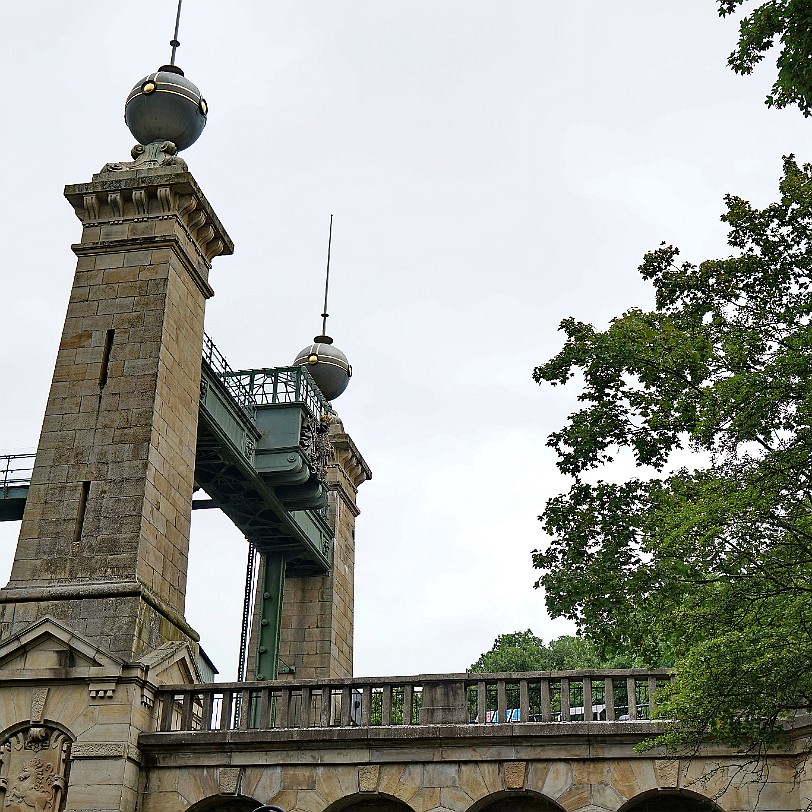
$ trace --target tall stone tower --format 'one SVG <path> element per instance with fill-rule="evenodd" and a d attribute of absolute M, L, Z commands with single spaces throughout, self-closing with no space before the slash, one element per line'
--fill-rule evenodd
<path fill-rule="evenodd" d="M 129 661 L 169 640 L 185 640 L 193 644 L 199 639 L 183 618 L 201 373 L 204 304 L 213 293 L 208 281 L 212 258 L 234 250 L 230 239 L 176 149 L 188 145 L 189 135 L 179 130 L 164 132 L 155 124 L 144 128 L 130 164 L 107 164 L 89 183 L 67 186 L 64 193 L 82 224 L 82 238 L 73 248 L 78 260 L 10 580 L 0 592 L 0 637 L 6 637 L 46 615 L 61 621 L 101 649 Z M 130 95 L 160 100 L 167 85 L 184 90 L 180 115 L 202 130 L 206 109 L 197 89 L 173 66 L 147 77 Z"/>
<path fill-rule="evenodd" d="M 329 508 L 329 522 L 335 533 L 331 572 L 326 575 L 292 575 L 285 578 L 279 648 L 280 678 L 300 679 L 353 677 L 355 530 L 355 520 L 359 513 L 357 494 L 360 485 L 371 478 L 371 470 L 344 428 L 340 419 L 335 418 L 330 427 L 331 460 L 327 467 L 327 483 L 330 491 Z"/>

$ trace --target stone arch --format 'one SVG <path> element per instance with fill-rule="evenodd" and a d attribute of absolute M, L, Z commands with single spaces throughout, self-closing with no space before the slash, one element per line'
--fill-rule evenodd
<path fill-rule="evenodd" d="M 468 812 L 564 812 L 563 807 L 546 797 L 532 790 L 505 790 L 487 795 L 478 801 L 469 808 Z"/>
<path fill-rule="evenodd" d="M 695 792 L 683 789 L 675 789 L 671 790 L 650 790 L 634 797 L 625 803 L 617 812 L 723 812 L 720 806 L 710 799 Z"/>
<path fill-rule="evenodd" d="M 391 795 L 383 793 L 356 793 L 338 800 L 329 805 L 324 812 L 413 812 L 412 808 L 405 802 Z"/>
<path fill-rule="evenodd" d="M 265 803 L 256 800 L 247 796 L 239 795 L 226 796 L 220 794 L 200 800 L 187 808 L 186 812 L 252 812 Z"/>

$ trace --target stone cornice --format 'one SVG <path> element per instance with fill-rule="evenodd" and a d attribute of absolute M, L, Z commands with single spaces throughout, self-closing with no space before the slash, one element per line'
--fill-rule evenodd
<path fill-rule="evenodd" d="M 334 462 L 345 474 L 355 490 L 365 481 L 371 480 L 372 476 L 371 470 L 352 439 L 344 430 L 343 425 L 339 419 L 330 424 L 329 438 L 333 451 Z"/>
<path fill-rule="evenodd" d="M 208 267 L 215 256 L 233 254 L 233 243 L 199 186 L 188 171 L 179 171 L 174 167 L 147 170 L 98 173 L 91 183 L 68 185 L 63 192 L 84 226 L 119 224 L 150 221 L 175 216 Z"/>
<path fill-rule="evenodd" d="M 0 603 L 36 602 L 83 599 L 129 597 L 138 597 L 151 606 L 195 642 L 199 642 L 200 636 L 188 623 L 184 617 L 144 585 L 137 581 L 83 582 L 74 584 L 32 583 L 24 587 L 14 587 L 8 586 L 0 590 Z"/>

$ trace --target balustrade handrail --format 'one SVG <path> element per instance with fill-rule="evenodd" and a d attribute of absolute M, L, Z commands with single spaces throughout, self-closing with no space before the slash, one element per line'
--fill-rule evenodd
<path fill-rule="evenodd" d="M 216 690 L 235 690 L 269 688 L 297 688 L 301 686 L 315 686 L 356 687 L 368 685 L 379 686 L 387 685 L 420 684 L 428 682 L 449 682 L 462 681 L 473 684 L 483 680 L 487 682 L 544 679 L 579 678 L 585 676 L 607 676 L 618 678 L 629 676 L 638 677 L 652 675 L 663 678 L 671 678 L 674 669 L 664 668 L 651 669 L 643 668 L 630 669 L 584 669 L 553 671 L 515 672 L 457 672 L 429 673 L 414 675 L 375 677 L 317 678 L 290 680 L 276 680 L 219 682 L 213 683 L 162 685 L 159 691 Z"/>
<path fill-rule="evenodd" d="M 429 674 L 405 677 L 285 680 L 168 686 L 158 688 L 158 732 L 293 729 L 340 727 L 385 727 L 446 723 L 467 725 L 590 722 L 635 722 L 656 719 L 655 691 L 674 676 L 669 669 L 585 669 L 581 670 L 516 673 L 483 673 Z"/>
<path fill-rule="evenodd" d="M 256 403 L 251 392 L 244 387 L 227 361 L 208 334 L 204 333 L 202 349 L 202 358 L 217 378 L 226 388 L 229 393 L 239 406 L 243 408 L 253 419 L 255 412 Z"/>
<path fill-rule="evenodd" d="M 332 408 L 321 392 L 307 369 L 301 366 L 237 370 L 228 374 L 239 380 L 241 386 L 251 393 L 252 398 L 257 405 L 270 405 L 288 403 L 302 403 L 313 418 L 319 420 L 326 414 L 332 414 Z"/>
<path fill-rule="evenodd" d="M 313 419 L 320 420 L 334 411 L 321 392 L 306 368 L 300 366 L 234 370 L 208 334 L 204 333 L 202 351 L 203 360 L 237 403 L 254 418 L 256 405 L 267 405 L 289 403 L 302 403 Z"/>

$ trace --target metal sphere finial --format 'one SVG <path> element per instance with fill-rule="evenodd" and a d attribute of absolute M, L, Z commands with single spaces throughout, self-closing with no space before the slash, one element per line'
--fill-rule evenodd
<path fill-rule="evenodd" d="M 208 106 L 197 87 L 185 77 L 182 69 L 175 64 L 176 51 L 180 44 L 178 37 L 182 0 L 178 0 L 174 34 L 170 41 L 171 49 L 171 62 L 145 77 L 132 89 L 125 104 L 125 122 L 133 135 L 139 143 L 146 146 L 156 141 L 168 141 L 173 143 L 178 150 L 186 149 L 198 139 L 204 128 L 207 120 Z"/>

